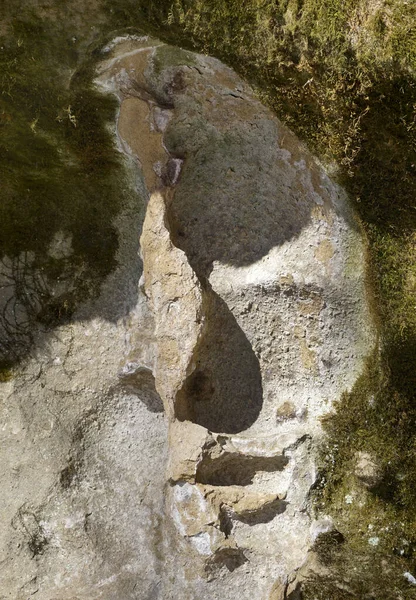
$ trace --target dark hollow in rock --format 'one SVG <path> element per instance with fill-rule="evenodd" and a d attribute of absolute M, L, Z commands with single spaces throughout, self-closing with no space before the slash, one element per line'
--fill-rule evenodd
<path fill-rule="evenodd" d="M 229 538 L 232 532 L 233 526 L 233 521 L 238 521 L 247 525 L 252 526 L 272 521 L 277 515 L 284 513 L 288 505 L 288 502 L 277 498 L 275 500 L 257 508 L 239 513 L 234 512 L 232 508 L 226 505 L 223 505 L 220 510 L 219 519 L 219 525 L 220 531 L 224 533 L 225 537 Z"/>
<path fill-rule="evenodd" d="M 231 515 L 232 513 L 229 507 L 225 505 L 223 505 L 220 510 L 219 517 L 219 528 L 222 533 L 224 533 L 226 539 L 231 535 L 233 526 Z"/>
<path fill-rule="evenodd" d="M 220 548 L 206 561 L 205 568 L 205 572 L 209 580 L 210 579 L 214 579 L 222 568 L 226 568 L 230 572 L 232 572 L 247 562 L 248 560 L 241 548 L 225 548 Z"/>
<path fill-rule="evenodd" d="M 255 475 L 259 472 L 271 472 L 282 471 L 289 461 L 288 458 L 282 455 L 270 457 L 256 457 L 233 453 L 226 453 L 218 458 L 213 459 L 208 456 L 199 463 L 196 474 L 196 482 L 208 485 L 219 486 L 224 486 L 237 485 L 244 486 L 252 483 Z"/>
<path fill-rule="evenodd" d="M 164 408 L 163 403 L 155 387 L 155 379 L 151 370 L 140 365 L 130 364 L 126 369 L 119 374 L 121 385 L 126 392 L 136 395 L 143 403 L 149 411 L 154 413 L 163 412 Z"/>
<path fill-rule="evenodd" d="M 227 305 L 208 285 L 207 287 L 206 329 L 195 353 L 197 367 L 187 379 L 177 396 L 175 409 L 177 417 L 181 420 L 190 420 L 214 432 L 225 433 L 237 433 L 247 429 L 257 420 L 262 407 L 263 399 L 262 382 L 259 362 L 247 338 Z"/>
<path fill-rule="evenodd" d="M 63 489 L 68 489 L 71 485 L 72 481 L 73 481 L 76 474 L 76 467 L 73 461 L 71 460 L 70 460 L 67 466 L 61 471 L 60 476 L 60 483 Z"/>
<path fill-rule="evenodd" d="M 296 237 L 309 222 L 313 201 L 304 192 L 287 185 L 281 175 L 286 169 L 278 143 L 279 131 L 276 122 L 263 116 L 256 123 L 256 127 L 251 127 L 243 120 L 233 122 L 233 130 L 224 132 L 214 129 L 200 118 L 191 119 L 186 131 L 182 128 L 179 142 L 173 126 L 168 131 L 165 142 L 172 155 L 185 154 L 187 158 L 181 177 L 181 184 L 176 191 L 170 210 L 171 232 L 181 232 L 180 237 L 176 236 L 175 243 L 186 253 L 191 264 L 198 276 L 209 276 L 214 261 L 240 266 L 254 263 L 268 253 L 270 249 Z M 253 107 L 253 120 L 256 113 Z"/>
<path fill-rule="evenodd" d="M 303 596 L 302 591 L 302 587 L 300 583 L 297 583 L 295 589 L 292 590 L 287 596 L 285 593 L 285 600 L 302 600 Z"/>
<path fill-rule="evenodd" d="M 234 519 L 251 526 L 272 521 L 276 516 L 285 512 L 289 502 L 277 498 L 276 500 L 259 508 L 256 510 L 248 511 L 244 513 L 232 515 Z"/>

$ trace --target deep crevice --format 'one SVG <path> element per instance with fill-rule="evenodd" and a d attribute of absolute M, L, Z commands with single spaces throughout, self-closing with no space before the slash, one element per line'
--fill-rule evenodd
<path fill-rule="evenodd" d="M 225 538 L 228 539 L 232 532 L 233 525 L 231 515 L 231 509 L 226 505 L 222 505 L 220 509 L 219 516 L 219 528 L 222 533 L 224 533 Z"/>
<path fill-rule="evenodd" d="M 277 499 L 255 510 L 233 515 L 233 518 L 247 525 L 253 526 L 259 524 L 268 523 L 274 519 L 278 515 L 283 514 L 286 510 L 289 503 L 287 501 L 277 498 Z"/>
<path fill-rule="evenodd" d="M 208 282 L 203 282 L 206 324 L 202 337 L 195 350 L 194 358 L 196 366 L 177 395 L 175 407 L 176 415 L 180 420 L 190 420 L 214 432 L 229 433 L 235 434 L 247 429 L 258 419 L 263 403 L 263 395 L 261 374 L 259 362 L 248 339 L 225 302 L 214 291 Z"/>
<path fill-rule="evenodd" d="M 266 503 L 262 506 L 249 510 L 239 512 L 235 512 L 232 507 L 225 504 L 221 506 L 219 516 L 219 529 L 224 534 L 227 540 L 231 535 L 233 527 L 233 521 L 238 521 L 246 525 L 253 526 L 270 522 L 278 515 L 283 514 L 286 510 L 289 503 L 287 501 L 276 498 L 274 501 Z"/>
<path fill-rule="evenodd" d="M 233 453 L 226 453 L 218 458 L 213 459 L 209 456 L 204 458 L 197 467 L 196 476 L 196 482 L 203 484 L 217 486 L 223 486 L 238 485 L 243 486 L 251 484 L 256 474 L 260 472 L 271 472 L 282 471 L 290 460 L 285 456 L 281 455 L 270 457 L 256 457 Z"/>
<path fill-rule="evenodd" d="M 202 426 L 213 432 L 224 433 L 238 433 L 247 429 L 258 419 L 263 403 L 263 394 L 260 364 L 247 337 L 224 300 L 215 292 L 201 269 L 195 269 L 196 264 L 190 262 L 189 254 L 185 251 L 188 261 L 202 286 L 205 318 L 205 328 L 194 353 L 195 368 L 185 381 L 175 400 L 175 415 L 180 420 L 189 420 Z M 183 250 L 180 240 L 181 233 L 172 214 L 172 208 L 177 189 L 166 204 L 166 226 L 170 234 L 170 239 L 175 246 Z M 171 160 L 175 160 L 175 154 L 170 152 Z"/>

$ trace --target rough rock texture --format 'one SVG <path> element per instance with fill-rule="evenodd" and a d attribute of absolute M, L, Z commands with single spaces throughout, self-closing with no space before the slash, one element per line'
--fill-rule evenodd
<path fill-rule="evenodd" d="M 117 285 L 117 273 L 108 282 L 100 302 L 110 302 L 125 292 L 137 298 L 136 308 L 125 319 L 112 322 L 88 320 L 88 309 L 82 308 L 75 324 L 59 330 L 11 383 L 2 384 L 2 426 L 1 487 L 3 514 L 0 598 L 26 599 L 37 591 L 42 600 L 213 599 L 282 599 L 295 596 L 299 578 L 315 558 L 309 551 L 320 526 L 311 522 L 308 497 L 315 480 L 315 449 L 321 433 L 320 419 L 355 381 L 373 341 L 364 283 L 365 244 L 343 193 L 289 131 L 255 97 L 251 89 L 219 61 L 176 49 L 149 38 L 119 38 L 105 49 L 97 84 L 120 99 L 118 135 L 121 150 L 140 167 L 149 201 L 141 237 L 143 276 L 139 282 L 138 270 L 120 266 L 126 286 Z M 139 235 L 128 216 L 118 225 L 129 240 Z"/>

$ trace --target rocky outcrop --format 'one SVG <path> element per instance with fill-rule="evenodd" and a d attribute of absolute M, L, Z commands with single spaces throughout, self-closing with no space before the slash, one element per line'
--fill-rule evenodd
<path fill-rule="evenodd" d="M 10 446 L 13 430 L 3 432 L 14 462 L 8 470 L 22 488 L 12 497 L 5 492 L 8 523 L 2 541 L 5 554 L 4 586 L 20 599 L 39 590 L 44 600 L 144 599 L 284 598 L 298 590 L 297 577 L 310 561 L 313 530 L 308 496 L 316 480 L 315 450 L 321 435 L 320 419 L 355 381 L 374 340 L 365 292 L 365 244 L 346 197 L 302 145 L 255 96 L 250 87 L 219 61 L 168 46 L 149 38 L 124 37 L 107 46 L 96 84 L 119 97 L 118 139 L 121 151 L 140 167 L 148 201 L 140 242 L 143 265 L 136 308 L 126 320 L 115 323 L 81 321 L 57 332 L 44 355 L 33 359 L 19 377 L 7 384 L 8 427 L 28 432 L 26 448 Z M 36 495 L 29 490 L 36 484 L 27 475 L 42 470 Z M 41 454 L 38 465 L 31 449 Z"/>

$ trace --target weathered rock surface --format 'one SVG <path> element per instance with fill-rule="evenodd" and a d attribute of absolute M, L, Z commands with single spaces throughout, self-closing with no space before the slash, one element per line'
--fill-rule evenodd
<path fill-rule="evenodd" d="M 110 302 L 127 288 L 138 301 L 128 318 L 116 321 L 89 320 L 87 307 L 81 308 L 76 323 L 56 331 L 45 346 L 12 381 L 2 385 L 1 503 L 3 508 L 0 548 L 0 598 L 25 599 L 36 593 L 44 600 L 248 599 L 284 598 L 298 588 L 296 573 L 308 564 L 313 537 L 308 497 L 315 480 L 315 449 L 321 434 L 320 418 L 354 384 L 374 340 L 365 293 L 365 244 L 346 197 L 298 141 L 254 95 L 251 89 L 219 61 L 173 48 L 151 39 L 126 37 L 108 46 L 96 83 L 120 99 L 118 138 L 121 150 L 140 167 L 148 204 L 141 239 L 143 273 L 119 266 L 129 286 L 117 286 L 117 272 L 103 291 L 102 302 Z M 131 240 L 140 233 L 128 216 L 120 222 L 120 233 Z"/>

